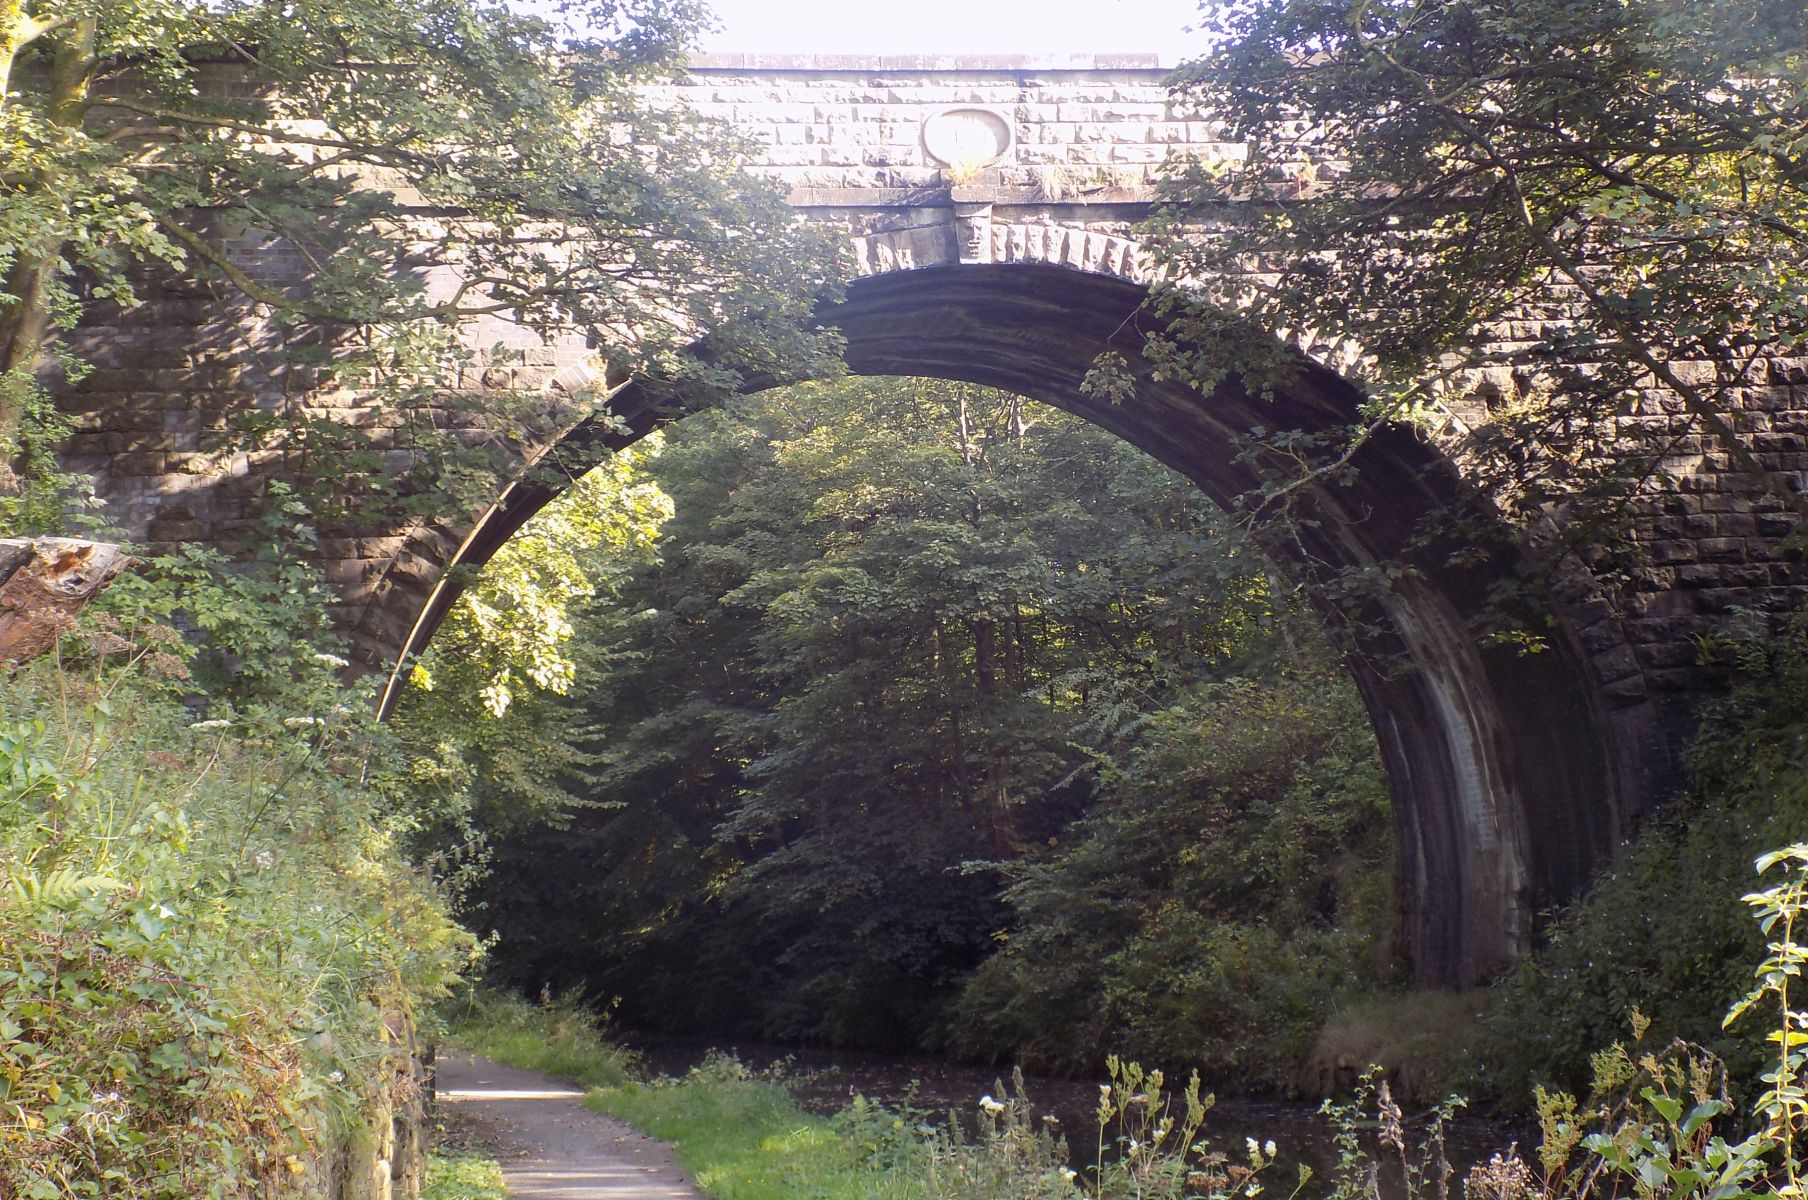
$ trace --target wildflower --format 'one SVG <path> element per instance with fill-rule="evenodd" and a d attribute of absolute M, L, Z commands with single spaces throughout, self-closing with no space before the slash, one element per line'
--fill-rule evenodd
<path fill-rule="evenodd" d="M 1275 1156 L 1277 1152 L 1277 1147 L 1274 1141 L 1271 1139 L 1265 1142 L 1263 1149 L 1266 1156 L 1271 1158 Z"/>
<path fill-rule="evenodd" d="M 989 1094 L 981 1097 L 979 1107 L 985 1112 L 994 1116 L 1002 1113 L 1005 1108 L 1003 1104 L 995 1100 Z"/>
<path fill-rule="evenodd" d="M 321 718 L 308 716 L 298 716 L 284 719 L 283 723 L 285 727 L 294 729 L 299 728 L 305 728 L 324 725 L 325 721 Z"/>
<path fill-rule="evenodd" d="M 258 852 L 255 856 L 256 866 L 261 870 L 269 870 L 275 866 L 275 856 L 271 850 L 265 849 Z"/>
<path fill-rule="evenodd" d="M 1247 1151 L 1251 1158 L 1259 1158 L 1261 1154 L 1261 1148 L 1257 1141 L 1252 1137 L 1247 1137 L 1246 1142 Z"/>
<path fill-rule="evenodd" d="M 1061 1172 L 1063 1180 L 1072 1183 L 1077 1177 L 1077 1171 L 1070 1167 L 1063 1167 Z"/>
<path fill-rule="evenodd" d="M 119 1122 L 124 1116 L 125 1101 L 121 1093 L 115 1089 L 104 1093 L 95 1095 L 88 1110 L 80 1115 L 80 1121 L 91 1129 L 104 1131 Z"/>
<path fill-rule="evenodd" d="M 328 1082 L 335 1084 L 343 1082 L 345 1076 L 343 1071 L 336 1069 L 328 1073 L 327 1078 Z"/>
<path fill-rule="evenodd" d="M 231 727 L 231 720 L 216 718 L 192 723 L 187 727 L 192 731 L 206 731 Z"/>
<path fill-rule="evenodd" d="M 335 669 L 343 669 L 349 667 L 349 661 L 342 657 L 327 653 L 317 653 L 312 656 L 316 663 Z"/>

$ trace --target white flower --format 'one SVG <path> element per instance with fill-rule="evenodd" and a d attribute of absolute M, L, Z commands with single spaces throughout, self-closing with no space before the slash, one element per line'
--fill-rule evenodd
<path fill-rule="evenodd" d="M 1077 1171 L 1070 1167 L 1063 1167 L 1061 1172 L 1063 1180 L 1072 1183 L 1077 1177 Z"/>
<path fill-rule="evenodd" d="M 273 868 L 275 864 L 275 856 L 271 850 L 265 849 L 258 852 L 255 856 L 255 863 L 260 870 L 267 870 Z"/>
<path fill-rule="evenodd" d="M 1276 1143 L 1271 1139 L 1266 1141 L 1263 1148 L 1266 1156 L 1271 1158 L 1275 1156 L 1277 1152 Z"/>
<path fill-rule="evenodd" d="M 114 1090 L 94 1096 L 91 1107 L 79 1117 L 80 1121 L 91 1128 L 104 1130 L 111 1127 L 124 1117 L 125 1100 L 119 1091 Z"/>
<path fill-rule="evenodd" d="M 1003 1104 L 995 1100 L 989 1094 L 981 1097 L 979 1107 L 987 1113 L 995 1116 L 1003 1112 L 1005 1108 Z"/>
<path fill-rule="evenodd" d="M 337 1084 L 343 1082 L 345 1077 L 343 1071 L 335 1069 L 327 1074 L 327 1079 L 330 1083 Z"/>
<path fill-rule="evenodd" d="M 283 725 L 292 729 L 318 726 L 326 724 L 322 718 L 306 716 L 284 718 Z"/>
<path fill-rule="evenodd" d="M 231 720 L 215 718 L 204 720 L 190 724 L 188 728 L 193 731 L 206 731 L 231 727 Z"/>
<path fill-rule="evenodd" d="M 321 665 L 336 669 L 344 669 L 350 665 L 347 659 L 327 653 L 317 653 L 313 655 L 314 661 Z"/>
<path fill-rule="evenodd" d="M 1261 1150 L 1257 1141 L 1252 1137 L 1247 1137 L 1246 1142 L 1247 1152 L 1252 1158 L 1260 1156 Z"/>

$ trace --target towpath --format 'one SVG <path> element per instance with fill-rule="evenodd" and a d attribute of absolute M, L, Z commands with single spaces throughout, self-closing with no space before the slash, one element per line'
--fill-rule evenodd
<path fill-rule="evenodd" d="M 436 1064 L 438 1098 L 467 1126 L 499 1152 L 510 1200 L 705 1200 L 677 1164 L 669 1146 L 643 1136 L 622 1123 L 583 1108 L 581 1088 L 543 1075 L 506 1067 L 461 1051 L 447 1050 Z"/>

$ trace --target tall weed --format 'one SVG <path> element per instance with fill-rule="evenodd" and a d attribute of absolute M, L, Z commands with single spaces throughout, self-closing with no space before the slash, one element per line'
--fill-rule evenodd
<path fill-rule="evenodd" d="M 145 590 L 127 587 L 105 629 L 90 624 L 59 661 L 42 660 L 8 680 L 0 707 L 0 1197 L 163 1200 L 318 1193 L 332 1173 L 334 1149 L 356 1138 L 379 1093 L 405 1085 L 387 1068 L 412 1011 L 470 961 L 472 940 L 450 920 L 434 884 L 408 864 L 399 847 L 411 821 L 404 797 L 383 790 L 388 750 L 367 724 L 367 699 L 339 686 L 336 657 L 303 641 L 288 650 L 282 679 L 245 676 L 209 695 L 190 674 L 180 642 L 143 621 Z"/>

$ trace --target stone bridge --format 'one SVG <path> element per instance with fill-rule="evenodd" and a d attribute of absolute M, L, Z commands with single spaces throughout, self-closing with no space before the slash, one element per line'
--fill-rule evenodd
<path fill-rule="evenodd" d="M 1671 397 L 1654 392 L 1623 415 L 1628 433 L 1674 435 L 1637 512 L 1637 567 L 1609 583 L 1566 561 L 1548 605 L 1549 649 L 1535 655 L 1483 642 L 1499 586 L 1524 580 L 1527 548 L 1511 538 L 1424 532 L 1424 516 L 1448 505 L 1466 506 L 1484 527 L 1492 518 L 1443 442 L 1404 428 L 1381 431 L 1357 452 L 1347 486 L 1318 489 L 1303 501 L 1314 521 L 1275 556 L 1283 569 L 1409 567 L 1377 602 L 1317 594 L 1332 627 L 1377 626 L 1348 656 L 1378 733 L 1397 813 L 1406 941 L 1422 981 L 1453 986 L 1482 979 L 1528 947 L 1539 912 L 1580 889 L 1648 808 L 1673 787 L 1698 702 L 1717 682 L 1698 662 L 1697 640 L 1741 607 L 1779 611 L 1800 604 L 1808 570 L 1783 544 L 1793 521 L 1690 428 Z M 826 319 L 842 328 L 854 373 L 934 376 L 995 385 L 1080 413 L 1185 474 L 1224 504 L 1257 482 L 1235 449 L 1252 427 L 1334 430 L 1355 420 L 1358 392 L 1329 366 L 1302 356 L 1294 380 L 1270 399 L 1227 382 L 1209 396 L 1150 379 L 1141 357 L 1144 283 L 1133 227 L 1151 202 L 1154 171 L 1171 151 L 1230 158 L 1241 152 L 1208 116 L 1173 105 L 1154 58 L 793 58 L 706 55 L 656 97 L 727 119 L 760 141 L 764 164 L 808 216 L 848 230 L 858 274 Z M 272 463 L 222 444 L 217 416 L 260 385 L 252 324 L 221 322 L 202 300 L 175 289 L 115 323 L 86 328 L 74 349 L 100 367 L 67 403 L 82 414 L 70 461 L 93 472 L 131 533 L 150 542 L 243 540 L 251 526 L 247 506 Z M 384 533 L 323 537 L 319 551 L 343 598 L 338 618 L 364 664 L 390 673 L 425 645 L 458 590 L 450 566 L 478 566 L 555 493 L 523 478 L 478 517 L 451 516 Z M 1752 390 L 1743 424 L 1765 466 L 1800 480 L 1808 464 L 1808 362 L 1771 363 L 1769 385 Z M 472 331 L 477 345 L 505 341 L 523 352 L 505 381 L 516 388 L 572 389 L 586 379 L 582 344 L 544 345 L 521 329 L 489 324 Z M 1095 355 L 1116 348 L 1139 374 L 1135 399 L 1112 405 L 1085 397 L 1077 386 Z M 580 425 L 567 445 L 629 443 L 661 419 L 655 400 L 632 386 L 614 400 L 628 432 Z"/>

